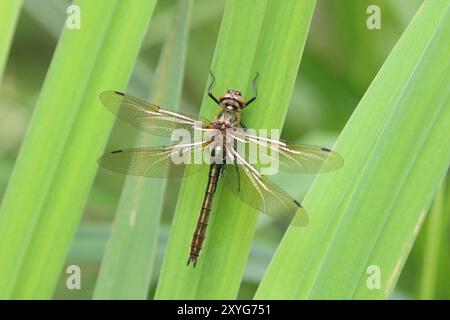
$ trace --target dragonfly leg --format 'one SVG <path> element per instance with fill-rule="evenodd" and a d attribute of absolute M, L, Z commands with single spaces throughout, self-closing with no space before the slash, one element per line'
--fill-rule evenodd
<path fill-rule="evenodd" d="M 211 91 L 215 82 L 215 77 L 212 71 L 210 71 L 210 72 L 212 79 L 210 84 L 208 88 L 208 95 L 214 102 L 215 100 L 215 103 L 219 105 L 220 103 L 218 99 L 213 95 Z"/>
<path fill-rule="evenodd" d="M 245 103 L 244 107 L 248 106 L 249 105 L 256 100 L 257 96 L 257 83 L 256 81 L 259 75 L 257 72 L 253 80 L 253 87 L 254 95 Z"/>

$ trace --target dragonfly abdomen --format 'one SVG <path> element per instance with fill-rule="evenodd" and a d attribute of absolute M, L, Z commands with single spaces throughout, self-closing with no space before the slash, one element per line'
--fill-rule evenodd
<path fill-rule="evenodd" d="M 210 165 L 210 168 L 206 190 L 200 213 L 194 233 L 191 245 L 190 255 L 187 263 L 188 265 L 192 262 L 195 268 L 197 259 L 200 253 L 206 234 L 207 227 L 210 214 L 212 206 L 213 199 L 217 186 L 218 181 L 220 176 L 223 165 L 214 163 Z"/>

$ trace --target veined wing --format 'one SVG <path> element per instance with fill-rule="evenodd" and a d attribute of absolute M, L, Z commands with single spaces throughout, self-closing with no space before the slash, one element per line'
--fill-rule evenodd
<path fill-rule="evenodd" d="M 255 155 L 261 159 L 266 163 L 278 164 L 278 168 L 282 171 L 297 173 L 311 173 L 326 172 L 338 169 L 343 166 L 344 161 L 340 155 L 335 151 L 323 147 L 300 144 L 293 144 L 283 140 L 275 140 L 250 134 L 243 130 L 238 129 L 227 133 L 235 140 L 237 144 L 242 143 L 246 145 L 245 152 L 245 158 L 248 162 L 250 157 Z M 261 152 L 261 148 L 267 149 L 267 152 Z M 254 154 L 249 154 L 252 149 Z"/>
<path fill-rule="evenodd" d="M 260 173 L 247 162 L 235 151 L 231 148 L 227 148 L 227 153 L 231 153 L 231 157 L 234 157 L 235 165 L 229 164 L 226 166 L 222 177 L 224 185 L 228 188 L 239 198 L 244 202 L 256 209 L 265 213 L 270 216 L 282 221 L 298 226 L 304 226 L 308 224 L 308 218 L 306 212 L 299 202 L 278 186 Z"/>
<path fill-rule="evenodd" d="M 161 136 L 170 136 L 173 129 L 185 129 L 192 133 L 194 129 L 201 130 L 207 130 L 207 126 L 211 123 L 209 121 L 200 117 L 178 112 L 163 109 L 158 106 L 120 92 L 112 91 L 105 91 L 100 94 L 100 99 L 105 107 L 120 118 L 128 122 L 136 128 L 148 133 Z"/>
<path fill-rule="evenodd" d="M 202 159 L 204 149 L 212 142 L 206 140 L 187 144 L 176 144 L 164 146 L 141 148 L 133 148 L 122 150 L 113 151 L 102 155 L 98 160 L 98 164 L 103 168 L 120 173 L 139 176 L 156 177 L 178 177 L 187 176 L 195 173 L 202 168 L 203 158 Z"/>

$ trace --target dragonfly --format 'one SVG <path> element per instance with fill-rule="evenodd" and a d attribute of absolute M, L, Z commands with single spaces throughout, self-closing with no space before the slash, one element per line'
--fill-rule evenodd
<path fill-rule="evenodd" d="M 98 160 L 99 166 L 123 174 L 158 178 L 167 177 L 182 177 L 192 175 L 205 168 L 205 162 L 210 166 L 206 188 L 191 243 L 187 266 L 191 263 L 195 266 L 204 242 L 217 186 L 221 183 L 236 196 L 251 207 L 279 220 L 286 221 L 295 226 L 304 226 L 308 224 L 308 217 L 302 204 L 260 172 L 258 165 L 248 161 L 248 151 L 257 148 L 265 148 L 271 152 L 269 159 L 275 162 L 279 170 L 294 173 L 315 173 L 331 171 L 342 167 L 343 159 L 337 152 L 323 147 L 292 143 L 279 139 L 271 139 L 248 130 L 241 119 L 241 112 L 255 101 L 258 95 L 257 84 L 258 73 L 253 80 L 253 96 L 247 101 L 239 91 L 232 88 L 217 98 L 212 92 L 216 78 L 211 71 L 211 80 L 207 91 L 208 95 L 220 108 L 212 121 L 202 117 L 169 110 L 118 91 L 105 91 L 100 94 L 100 100 L 107 109 L 120 118 L 143 132 L 160 136 L 171 136 L 175 130 L 184 130 L 191 134 L 200 133 L 202 138 L 184 143 L 177 143 L 161 146 L 121 149 L 104 153 Z M 173 154 L 190 158 L 199 155 L 210 155 L 209 160 L 199 163 L 174 161 Z M 236 148 L 238 142 L 245 148 Z"/>

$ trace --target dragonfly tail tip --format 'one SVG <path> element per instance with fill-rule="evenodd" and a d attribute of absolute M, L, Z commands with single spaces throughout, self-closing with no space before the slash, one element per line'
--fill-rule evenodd
<path fill-rule="evenodd" d="M 194 268 L 195 268 L 197 261 L 197 259 L 195 257 L 191 256 L 188 258 L 187 265 L 188 267 L 192 261 L 193 267 Z"/>

